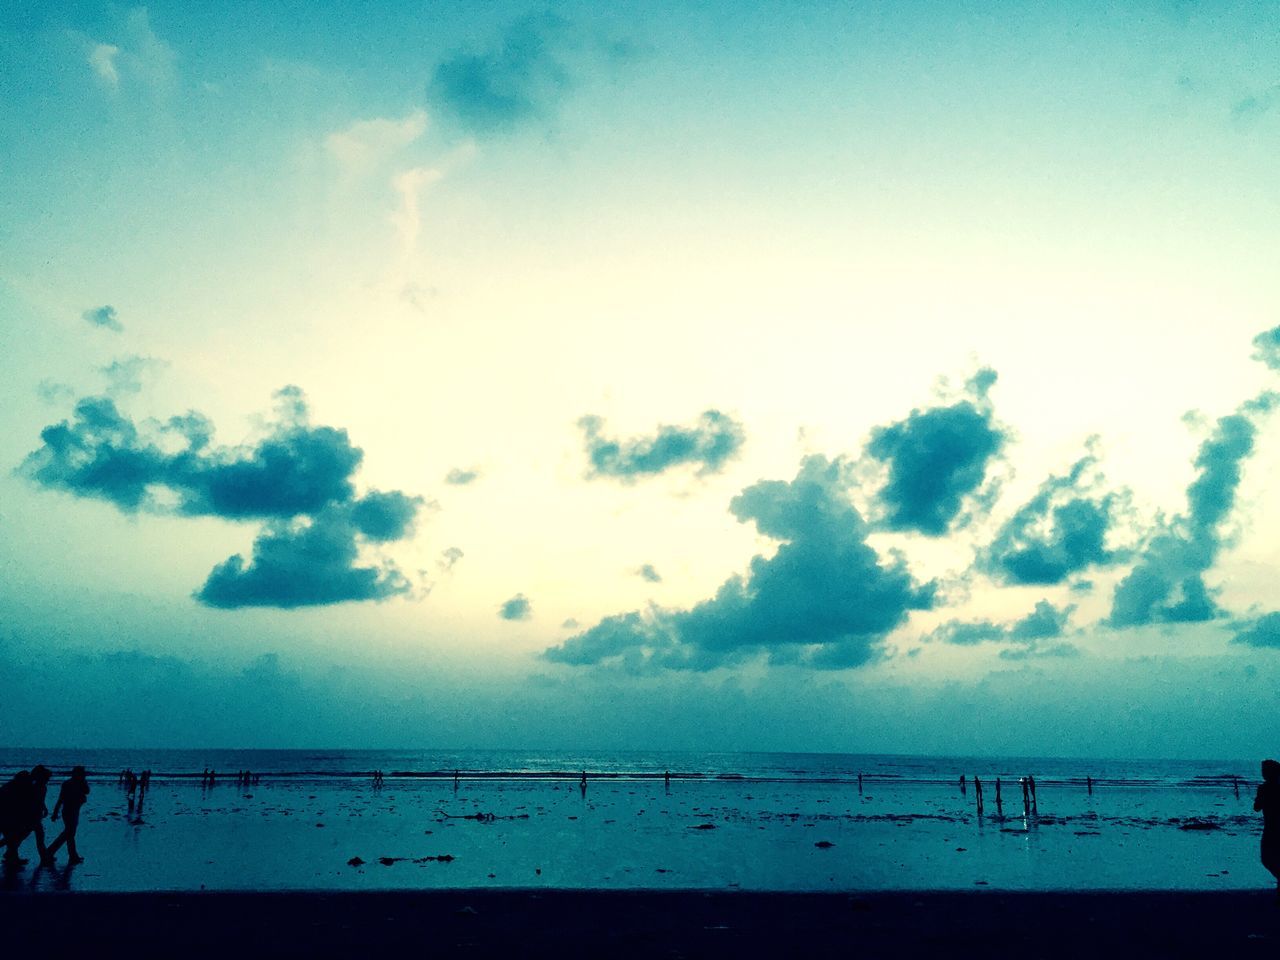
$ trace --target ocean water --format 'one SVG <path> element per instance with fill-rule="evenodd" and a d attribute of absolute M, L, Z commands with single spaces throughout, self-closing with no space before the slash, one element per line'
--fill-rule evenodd
<path fill-rule="evenodd" d="M 1139 761 L 754 753 L 451 751 L 0 750 L 0 775 L 41 762 L 54 769 L 50 808 L 60 779 L 74 762 L 90 768 L 92 789 L 77 838 L 85 864 L 38 869 L 31 840 L 24 848 L 32 863 L 3 873 L 4 888 L 53 890 L 392 889 L 459 887 L 675 888 L 795 890 L 949 889 L 1212 889 L 1265 887 L 1272 881 L 1257 862 L 1260 816 L 1252 812 L 1255 760 Z M 130 798 L 116 777 L 124 767 L 153 770 L 152 786 L 144 798 Z M 1018 777 L 1036 777 L 1035 810 L 1025 809 Z M 261 779 L 247 788 L 233 782 L 235 771 L 250 770 Z M 985 810 L 976 811 L 975 774 L 983 781 Z M 200 782 L 206 767 L 219 773 L 213 787 Z M 1003 808 L 996 807 L 995 779 L 1001 779 Z M 371 784 L 372 770 L 386 774 L 381 788 Z M 60 825 L 45 823 L 51 839 Z"/>

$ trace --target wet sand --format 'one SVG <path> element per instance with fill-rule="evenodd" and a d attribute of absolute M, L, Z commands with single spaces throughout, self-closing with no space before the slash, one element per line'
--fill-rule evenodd
<path fill-rule="evenodd" d="M 1013 892 L 881 892 L 861 894 L 653 891 L 468 890 L 419 892 L 317 893 L 48 894 L 15 892 L 0 895 L 0 923 L 7 952 L 128 951 L 130 956 L 367 956 L 390 950 L 396 955 L 459 955 L 471 957 L 850 957 L 1081 957 L 1275 957 L 1280 946 L 1280 911 L 1272 892 L 1019 893 Z"/>

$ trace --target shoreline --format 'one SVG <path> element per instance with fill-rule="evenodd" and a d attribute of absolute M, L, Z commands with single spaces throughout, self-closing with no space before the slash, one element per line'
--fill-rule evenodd
<path fill-rule="evenodd" d="M 134 955 L 201 957 L 240 951 L 246 955 L 329 956 L 393 949 L 465 954 L 472 957 L 848 956 L 861 951 L 870 956 L 990 957 L 992 949 L 1030 957 L 1074 957 L 1097 954 L 1132 957 L 1275 956 L 1280 943 L 1280 908 L 1274 891 L 1014 892 L 1001 890 L 804 893 L 692 889 L 584 890 L 506 888 L 388 892 L 238 892 L 112 893 L 4 891 L 0 895 L 0 923 L 7 949 L 73 950 L 120 944 Z"/>

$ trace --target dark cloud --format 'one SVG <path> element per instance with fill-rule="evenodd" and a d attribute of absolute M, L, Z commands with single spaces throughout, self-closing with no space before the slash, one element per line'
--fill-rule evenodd
<path fill-rule="evenodd" d="M 496 48 L 486 52 L 459 54 L 437 65 L 428 88 L 429 96 L 473 132 L 482 134 L 508 131 L 529 121 L 549 116 L 571 81 L 571 72 L 565 57 L 571 44 L 566 21 L 552 14 L 526 16 L 512 24 Z"/>
<path fill-rule="evenodd" d="M 612 616 L 544 653 L 548 659 L 569 664 L 592 664 L 614 659 L 633 667 L 707 670 L 763 653 L 778 661 L 836 668 L 858 666 L 879 657 L 883 638 L 906 620 L 909 611 L 931 608 L 937 584 L 916 584 L 900 555 L 884 561 L 866 541 L 869 528 L 849 500 L 842 464 L 817 456 L 806 459 L 794 481 L 763 481 L 745 489 L 731 503 L 730 510 L 740 522 L 753 522 L 761 534 L 781 542 L 773 557 L 754 556 L 746 576 L 735 576 L 723 583 L 714 597 L 686 610 L 651 609 Z"/>
<path fill-rule="evenodd" d="M 937 628 L 925 638 L 929 641 L 968 646 L 984 643 L 999 643 L 1006 647 L 998 654 L 1005 659 L 1025 659 L 1033 657 L 1075 655 L 1079 651 L 1068 643 L 1048 643 L 1063 636 L 1074 606 L 1057 607 L 1045 600 L 1040 600 L 1028 615 L 1012 624 L 1004 625 L 987 620 L 975 621 L 948 621 Z"/>
<path fill-rule="evenodd" d="M 1280 325 L 1258 334 L 1253 340 L 1252 344 L 1254 348 L 1253 358 L 1263 363 L 1270 369 L 1280 371 Z"/>
<path fill-rule="evenodd" d="M 1106 566 L 1124 558 L 1106 546 L 1107 534 L 1113 523 L 1119 500 L 1116 494 L 1095 494 L 1087 489 L 1086 477 L 1098 461 L 1092 453 L 1078 460 L 1066 475 L 1050 477 L 1027 503 L 1020 507 L 1000 529 L 989 546 L 979 557 L 978 566 L 1001 582 L 1026 585 L 1057 585 L 1086 568 Z"/>
<path fill-rule="evenodd" d="M 97 327 L 109 329 L 116 332 L 120 332 L 124 329 L 113 306 L 105 305 L 84 311 L 82 317 L 85 321 Z"/>
<path fill-rule="evenodd" d="M 446 484 L 459 486 L 468 485 L 476 481 L 480 476 L 480 471 L 474 468 L 466 470 L 458 468 L 454 468 L 449 471 L 445 477 L 444 481 Z"/>
<path fill-rule="evenodd" d="M 912 410 L 907 419 L 873 430 L 867 450 L 869 456 L 888 466 L 888 477 L 877 496 L 885 512 L 884 522 L 890 530 L 919 532 L 932 536 L 944 535 L 961 513 L 967 498 L 989 499 L 993 489 L 981 491 L 989 462 L 1001 452 L 1008 435 L 995 422 L 987 395 L 996 378 L 995 371 L 985 367 L 968 382 L 969 397 L 947 406 Z"/>
<path fill-rule="evenodd" d="M 644 564 L 636 571 L 637 575 L 646 581 L 652 583 L 660 583 L 663 579 L 656 569 L 652 564 Z"/>
<path fill-rule="evenodd" d="M 1280 648 L 1280 612 L 1271 612 L 1250 620 L 1236 624 L 1236 633 L 1231 642 L 1258 647 Z"/>
<path fill-rule="evenodd" d="M 255 539 L 249 563 L 238 553 L 215 567 L 195 597 L 206 605 L 221 608 L 260 606 L 287 608 L 381 599 L 412 592 L 409 580 L 392 564 L 359 565 L 358 536 L 363 532 L 354 519 L 355 506 L 334 506 L 310 518 L 269 522 Z"/>
<path fill-rule="evenodd" d="M 598 416 L 584 416 L 577 423 L 584 434 L 587 455 L 590 463 L 588 476 L 617 478 L 629 482 L 641 477 L 657 475 L 668 469 L 688 464 L 699 464 L 697 475 L 702 476 L 718 472 L 738 453 L 745 440 L 742 425 L 732 418 L 715 410 L 706 410 L 692 428 L 660 424 L 654 437 L 613 440 L 602 436 L 604 421 Z"/>
<path fill-rule="evenodd" d="M 532 608 L 530 600 L 524 594 L 517 594 L 503 603 L 499 608 L 499 616 L 503 619 L 511 621 L 529 620 L 532 616 Z"/>
<path fill-rule="evenodd" d="M 408 538 L 424 500 L 398 491 L 372 491 L 356 498 L 353 477 L 364 456 L 343 430 L 309 424 L 305 396 L 294 386 L 277 393 L 278 422 L 256 444 L 235 448 L 212 448 L 213 424 L 193 411 L 144 432 L 107 397 L 84 398 L 75 405 L 73 418 L 42 430 L 42 446 L 27 457 L 19 470 L 44 487 L 112 503 L 124 512 L 148 511 L 266 522 L 249 562 L 237 555 L 216 567 L 196 596 L 203 602 L 218 607 L 275 605 L 285 607 L 387 597 L 408 592 L 407 580 L 387 561 L 371 567 L 356 565 L 360 543 L 379 544 Z"/>
<path fill-rule="evenodd" d="M 1237 412 L 1219 419 L 1211 436 L 1200 447 L 1195 460 L 1196 476 L 1187 489 L 1187 510 L 1182 514 L 1162 523 L 1141 550 L 1137 564 L 1116 587 L 1108 623 L 1119 628 L 1156 623 L 1203 622 L 1221 615 L 1212 590 L 1204 583 L 1203 574 L 1211 568 L 1224 542 L 1220 528 L 1234 505 L 1243 463 L 1253 450 L 1258 418 L 1274 406 L 1280 395 L 1266 393 L 1244 404 Z"/>

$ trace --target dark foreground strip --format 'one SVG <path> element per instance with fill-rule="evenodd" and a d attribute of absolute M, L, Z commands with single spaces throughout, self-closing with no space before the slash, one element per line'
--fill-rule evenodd
<path fill-rule="evenodd" d="M 338 893 L 0 894 L 0 956 L 92 956 L 167 957 L 366 957 L 384 952 L 393 957 L 646 957 L 934 957 L 943 958 L 1138 957 L 1280 957 L 1280 911 L 1273 893 L 1065 893 L 944 892 L 836 894 L 670 891 L 499 891 Z"/>

